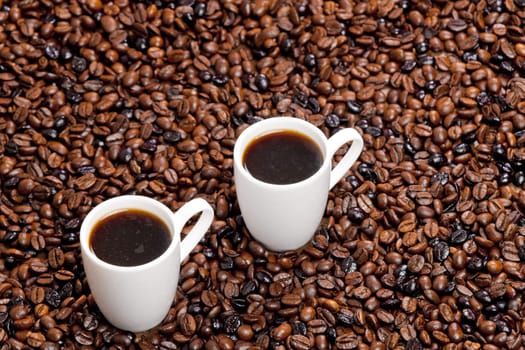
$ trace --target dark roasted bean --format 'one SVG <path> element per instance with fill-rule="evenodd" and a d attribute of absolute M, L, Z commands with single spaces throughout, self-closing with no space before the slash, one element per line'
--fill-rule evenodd
<path fill-rule="evenodd" d="M 450 251 L 447 243 L 443 241 L 439 241 L 434 245 L 433 250 L 434 256 L 437 261 L 441 262 L 445 261 L 448 256 Z"/>

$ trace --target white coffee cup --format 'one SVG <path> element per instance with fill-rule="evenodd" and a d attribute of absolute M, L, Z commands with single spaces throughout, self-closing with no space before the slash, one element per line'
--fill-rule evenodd
<path fill-rule="evenodd" d="M 143 196 L 133 195 L 123 195 L 103 202 L 91 210 L 83 221 L 80 232 L 80 243 L 83 263 L 89 286 L 98 307 L 107 320 L 120 329 L 136 332 L 148 330 L 159 324 L 167 314 L 175 298 L 179 275 L 181 262 L 195 247 L 211 225 L 214 216 L 212 208 L 205 200 L 198 198 L 186 203 L 174 213 L 162 203 L 154 199 Z M 169 229 L 172 240 L 166 251 L 155 259 L 145 264 L 134 266 L 119 266 L 108 263 L 97 257 L 90 245 L 90 238 L 91 232 L 97 222 L 115 213 L 127 209 L 138 209 L 153 214 L 164 222 Z M 192 217 L 201 212 L 201 214 L 194 226 L 184 239 L 180 241 L 180 235 L 183 228 Z"/>
<path fill-rule="evenodd" d="M 355 129 L 350 128 L 342 129 L 327 139 L 320 129 L 306 121 L 291 117 L 272 117 L 256 123 L 245 129 L 237 139 L 234 149 L 234 176 L 237 196 L 242 216 L 249 231 L 253 237 L 270 249 L 276 251 L 282 251 L 300 248 L 308 242 L 312 237 L 320 223 L 325 210 L 329 191 L 346 173 L 358 158 L 363 148 L 363 139 Z M 256 138 L 269 134 L 288 130 L 301 133 L 312 139 L 319 147 L 323 156 L 323 161 L 319 170 L 307 179 L 291 184 L 274 184 L 261 181 L 250 174 L 243 164 L 243 155 L 248 145 Z M 332 170 L 332 159 L 336 151 L 348 142 L 352 142 L 350 149 Z"/>

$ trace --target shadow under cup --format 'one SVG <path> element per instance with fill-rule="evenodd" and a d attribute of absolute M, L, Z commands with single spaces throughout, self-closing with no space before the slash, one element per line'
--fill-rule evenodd
<path fill-rule="evenodd" d="M 315 126 L 305 121 L 289 117 L 274 117 L 256 123 L 247 128 L 239 137 L 234 147 L 234 172 L 237 195 L 240 208 L 246 225 L 252 236 L 271 250 L 278 251 L 297 249 L 303 246 L 310 240 L 322 219 L 328 198 L 330 180 L 331 160 L 327 155 L 327 140 L 323 133 Z M 281 185 L 264 182 L 254 177 L 248 172 L 243 163 L 244 154 L 248 145 L 256 138 L 266 135 L 287 130 L 305 135 L 316 143 L 322 154 L 322 162 L 319 169 L 311 176 L 301 181 L 289 184 Z"/>

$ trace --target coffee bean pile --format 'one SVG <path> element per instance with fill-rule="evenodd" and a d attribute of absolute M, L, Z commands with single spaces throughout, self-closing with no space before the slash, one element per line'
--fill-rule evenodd
<path fill-rule="evenodd" d="M 339 0 L 211 0 L 135 1 L 69 0 L 0 0 L 0 349 L 286 349 L 426 349 L 467 350 L 522 349 L 525 345 L 525 98 L 525 1 L 521 0 Z M 98 203 L 121 194 L 138 194 L 154 197 L 175 210 L 194 197 L 202 197 L 214 207 L 216 218 L 209 232 L 182 266 L 177 301 L 160 327 L 138 335 L 113 328 L 100 314 L 89 291 L 79 254 L 78 232 L 84 216 Z M 303 250 L 275 254 L 250 238 L 239 211 L 232 172 L 232 150 L 237 137 L 248 125 L 275 115 L 289 115 L 312 122 L 328 136 L 345 127 L 355 127 L 363 136 L 366 148 L 348 175 L 331 191 L 325 215 L 316 235 Z"/>

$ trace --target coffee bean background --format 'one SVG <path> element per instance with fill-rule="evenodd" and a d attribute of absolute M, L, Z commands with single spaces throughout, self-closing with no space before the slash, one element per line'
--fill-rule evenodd
<path fill-rule="evenodd" d="M 525 347 L 525 191 L 525 2 L 521 0 L 433 0 L 305 1 L 250 0 L 100 1 L 0 0 L 0 349 L 316 349 L 463 349 L 467 350 L 518 349 Z M 158 328 L 138 335 L 114 329 L 100 314 L 89 291 L 79 254 L 78 235 L 82 219 L 97 203 L 122 194 L 140 194 L 156 198 L 175 210 L 191 198 L 202 197 L 215 207 L 216 218 L 210 231 L 182 266 L 176 304 Z M 332 190 L 319 231 L 303 251 L 275 254 L 249 238 L 237 205 L 232 170 L 232 151 L 237 135 L 250 124 L 275 115 L 289 115 L 310 121 L 329 136 L 344 127 L 355 127 L 363 136 L 366 148 L 348 175 Z"/>

